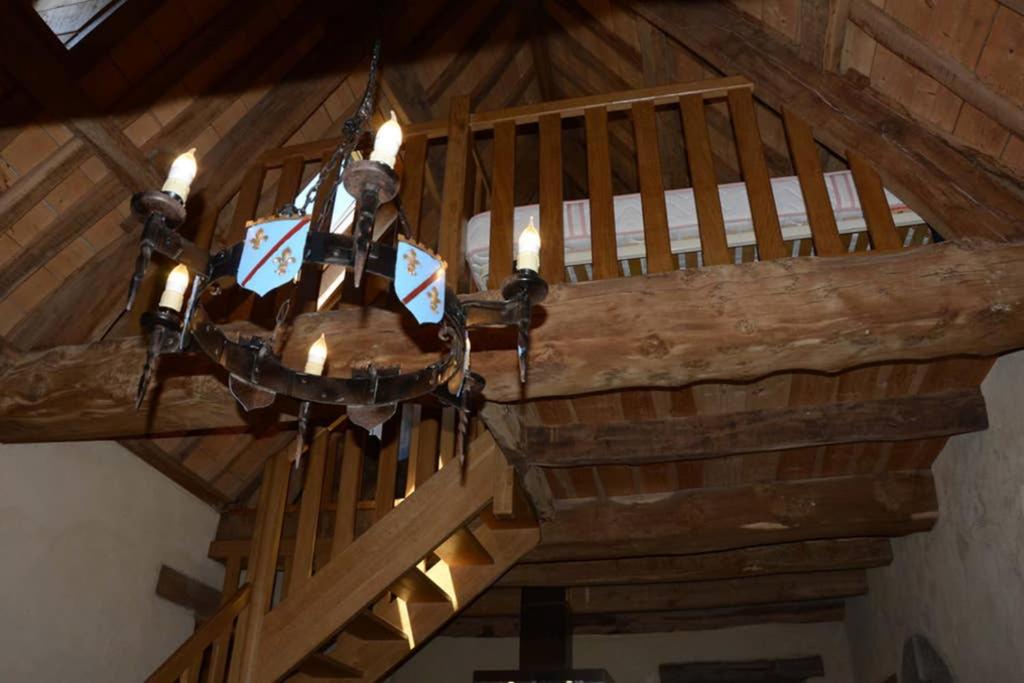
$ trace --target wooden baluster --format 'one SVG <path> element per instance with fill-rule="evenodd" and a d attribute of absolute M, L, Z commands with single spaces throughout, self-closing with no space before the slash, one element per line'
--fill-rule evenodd
<path fill-rule="evenodd" d="M 337 557 L 355 539 L 356 514 L 362 476 L 363 451 L 356 438 L 355 428 L 348 426 L 345 431 L 335 517 L 334 532 L 331 548 L 331 558 Z"/>
<path fill-rule="evenodd" d="M 594 280 L 619 277 L 620 273 L 617 253 L 608 130 L 607 111 L 604 107 L 592 107 L 585 110 L 585 118 L 592 255 L 593 276 Z"/>
<path fill-rule="evenodd" d="M 439 456 L 440 468 L 445 466 L 455 458 L 455 443 L 457 414 L 456 408 L 446 407 L 442 409 L 441 422 L 441 431 L 439 443 Z"/>
<path fill-rule="evenodd" d="M 727 97 L 735 135 L 739 159 L 746 185 L 758 250 L 758 259 L 771 260 L 787 256 L 764 154 L 763 145 L 757 122 L 751 90 L 730 90 Z"/>
<path fill-rule="evenodd" d="M 308 313 L 317 311 L 317 302 L 321 293 L 322 276 L 325 268 L 321 266 L 303 268 L 299 286 L 300 290 L 299 301 L 302 313 Z M 311 215 L 312 227 L 317 226 L 332 194 L 330 190 L 337 178 L 338 168 L 334 167 L 321 183 L 313 204 Z M 341 297 L 340 285 L 325 302 L 325 306 L 329 308 Z M 323 231 L 329 232 L 331 228 L 331 217 L 324 217 Z M 328 152 L 321 157 L 321 164 L 326 163 L 333 154 Z"/>
<path fill-rule="evenodd" d="M 207 683 L 222 683 L 226 668 L 228 651 L 233 631 L 229 629 L 226 633 L 217 639 L 212 646 L 208 670 Z M 241 571 L 242 558 L 238 555 L 232 555 L 228 558 L 225 569 L 221 600 L 221 606 L 226 605 L 238 590 Z"/>
<path fill-rule="evenodd" d="M 490 229 L 488 289 L 499 289 L 503 281 L 512 273 L 513 263 L 513 235 L 516 126 L 514 122 L 499 122 L 494 129 L 494 154 L 491 199 L 491 216 Z"/>
<path fill-rule="evenodd" d="M 287 158 L 283 164 L 277 187 L 273 209 L 275 212 L 287 205 L 293 203 L 299 191 L 305 160 L 301 155 Z"/>
<path fill-rule="evenodd" d="M 410 233 L 414 239 L 420 240 L 420 218 L 422 203 L 426 156 L 428 139 L 426 135 L 414 135 L 404 140 L 403 166 L 400 195 L 400 199 L 407 219 L 410 224 Z M 426 245 L 432 247 L 435 245 Z"/>
<path fill-rule="evenodd" d="M 375 521 L 381 520 L 388 512 L 394 508 L 397 473 L 397 460 L 399 441 L 399 436 L 397 426 L 397 420 L 392 419 L 384 425 L 383 438 L 379 456 L 378 473 L 375 495 Z"/>
<path fill-rule="evenodd" d="M 227 243 L 232 244 L 242 239 L 245 233 L 245 223 L 255 217 L 266 171 L 265 167 L 258 163 L 248 169 L 243 179 L 238 195 L 233 216 L 227 238 Z"/>
<path fill-rule="evenodd" d="M 179 680 L 183 683 L 198 683 L 203 661 L 203 653 L 201 652 L 193 661 L 182 675 Z"/>
<path fill-rule="evenodd" d="M 563 283 L 565 275 L 564 250 L 562 142 L 561 117 L 557 114 L 548 114 L 539 117 L 539 228 L 542 246 L 540 255 L 541 261 L 540 275 L 550 284 Z"/>
<path fill-rule="evenodd" d="M 783 116 L 791 157 L 797 172 L 812 234 L 812 239 L 817 256 L 836 256 L 846 253 L 838 232 L 834 214 L 825 184 L 817 148 L 810 128 L 807 123 L 784 107 Z"/>
<path fill-rule="evenodd" d="M 264 468 L 253 538 L 251 544 L 253 550 L 249 558 L 248 581 L 253 587 L 249 605 L 238 621 L 229 677 L 230 683 L 249 683 L 253 680 L 263 620 L 271 604 L 288 490 L 291 448 L 286 448 L 269 458 Z"/>
<path fill-rule="evenodd" d="M 313 561 L 316 545 L 316 540 L 330 434 L 326 429 L 318 429 L 315 435 L 310 449 L 305 482 L 302 492 L 294 552 L 288 591 L 293 592 L 301 587 L 311 578 L 313 571 Z"/>
<path fill-rule="evenodd" d="M 870 236 L 872 248 L 876 251 L 888 251 L 902 249 L 903 245 L 896 228 L 880 177 L 869 162 L 857 152 L 848 149 L 847 157 L 855 182 L 862 210 Z"/>
<path fill-rule="evenodd" d="M 698 218 L 703 265 L 723 265 L 733 262 L 726 239 L 724 222 L 705 115 L 703 98 L 698 95 L 688 95 L 680 98 L 686 150 Z"/>
<path fill-rule="evenodd" d="M 466 96 L 457 96 L 450 99 L 448 142 L 442 200 L 438 252 L 447 263 L 447 283 L 455 291 L 461 291 L 464 255 L 465 226 L 471 209 L 475 170 L 472 154 L 472 132 L 470 128 L 470 98 Z"/>
<path fill-rule="evenodd" d="M 421 413 L 418 436 L 420 442 L 417 449 L 416 484 L 418 487 L 437 471 L 439 462 L 439 441 L 441 422 L 439 412 L 429 408 Z"/>
<path fill-rule="evenodd" d="M 407 497 L 428 480 L 435 471 L 437 459 L 437 437 L 439 424 L 437 420 L 424 419 L 422 412 L 422 406 L 418 404 L 407 404 L 405 409 L 412 411 L 412 419 L 405 496 Z"/>
<path fill-rule="evenodd" d="M 638 171 L 643 216 L 645 247 L 648 273 L 668 272 L 677 268 L 671 249 L 661 165 L 659 143 L 654 103 L 649 101 L 635 103 L 632 107 L 632 115 L 637 155 Z"/>

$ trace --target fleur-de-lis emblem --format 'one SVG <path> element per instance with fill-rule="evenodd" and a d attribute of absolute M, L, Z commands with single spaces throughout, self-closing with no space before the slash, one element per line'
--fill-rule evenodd
<path fill-rule="evenodd" d="M 280 254 L 273 259 L 273 261 L 276 267 L 276 273 L 279 275 L 283 275 L 291 264 L 295 263 L 295 259 L 290 248 L 285 248 Z"/>
<path fill-rule="evenodd" d="M 262 228 L 258 228 L 256 232 L 249 241 L 254 250 L 258 250 L 263 242 L 267 239 L 267 235 Z"/>
<path fill-rule="evenodd" d="M 430 301 L 430 305 L 431 311 L 436 312 L 440 305 L 441 299 L 437 287 L 432 287 L 428 292 L 428 297 Z"/>
<path fill-rule="evenodd" d="M 407 251 L 404 257 L 407 263 L 407 269 L 410 275 L 415 275 L 420 264 L 415 252 L 413 251 Z"/>

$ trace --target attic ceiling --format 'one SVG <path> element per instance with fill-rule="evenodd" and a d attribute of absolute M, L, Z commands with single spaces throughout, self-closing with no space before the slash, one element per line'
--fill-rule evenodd
<path fill-rule="evenodd" d="M 0 85 L 0 287 L 0 341 L 4 347 L 23 350 L 130 336 L 138 332 L 137 316 L 122 314 L 125 290 L 137 243 L 137 224 L 128 214 L 128 196 L 160 175 L 177 152 L 195 146 L 201 163 L 185 233 L 210 235 L 213 245 L 223 244 L 248 163 L 267 150 L 336 136 L 364 87 L 368 45 L 338 39 L 379 20 L 365 9 L 309 0 L 128 1 L 66 49 L 32 12 L 8 8 L 8 24 L 25 29 L 4 46 Z M 475 111 L 723 75 L 704 56 L 652 22 L 658 3 L 594 0 L 480 1 L 388 2 L 379 115 L 393 108 L 404 123 L 446 119 L 450 97 L 469 93 Z M 1024 162 L 1020 125 L 1000 114 L 1024 106 L 1024 65 L 1019 42 L 1024 33 L 1024 7 L 1012 0 L 881 0 L 735 0 L 731 5 L 770 37 L 819 69 L 841 73 L 848 83 L 967 150 L 972 163 L 997 175 L 1009 192 L 1020 193 Z M 926 470 L 946 441 L 938 438 L 740 453 L 698 461 L 547 468 L 543 477 L 557 503 L 578 512 L 550 523 L 545 536 L 564 540 L 538 549 L 536 560 L 592 559 L 595 547 L 629 540 L 582 533 L 588 513 L 615 499 L 708 489 L 742 497 L 766 487 L 765 509 L 787 496 L 784 482 L 848 477 L 853 487 L 886 486 L 900 515 L 932 514 L 935 502 L 919 494 L 912 472 Z M 785 394 L 789 405 L 814 402 L 822 396 L 883 400 L 923 390 L 952 391 L 975 387 L 989 367 L 986 361 L 955 361 L 924 366 L 902 364 L 845 373 L 837 377 L 770 378 L 752 385 L 706 384 L 676 391 L 634 392 L 537 401 L 518 418 L 526 429 L 756 409 Z M 219 505 L 251 501 L 266 457 L 293 442 L 294 432 L 274 426 L 242 435 L 237 430 L 125 441 L 126 446 L 209 502 Z M 780 116 L 758 104 L 758 117 L 772 176 L 794 173 Z M 637 180 L 629 122 L 610 122 L 616 193 L 636 191 Z M 719 182 L 741 179 L 727 114 L 710 108 L 709 119 Z M 581 131 L 565 131 L 566 198 L 586 197 L 585 141 Z M 898 54 L 877 41 L 891 25 L 913 37 L 920 49 Z M 956 66 L 973 79 L 951 90 L 928 72 L 937 56 L 943 67 Z M 840 583 L 811 597 L 826 600 L 861 590 L 857 578 L 832 576 Z M 526 130 L 516 149 L 523 168 L 537 157 L 536 134 Z M 666 188 L 689 186 L 685 163 L 665 163 Z M 517 204 L 536 201 L 536 179 L 516 180 Z M 506 615 L 497 597 L 475 614 L 491 625 Z M 821 147 L 825 170 L 844 168 L 843 160 Z M 953 91 L 995 103 L 987 115 Z M 435 184 L 442 181 L 443 155 L 428 157 Z M 874 545 L 863 562 L 885 563 L 888 550 Z M 476 148 L 489 169 L 490 142 L 484 138 Z M 832 619 L 834 601 L 808 604 Z M 274 181 L 270 177 L 261 206 L 272 208 Z M 776 604 L 799 597 L 776 586 Z M 476 632 L 471 614 L 461 622 L 464 632 Z M 658 125 L 668 132 L 679 123 L 665 118 Z M 683 159 L 682 146 L 665 153 Z M 726 529 L 706 529 L 708 540 Z"/>

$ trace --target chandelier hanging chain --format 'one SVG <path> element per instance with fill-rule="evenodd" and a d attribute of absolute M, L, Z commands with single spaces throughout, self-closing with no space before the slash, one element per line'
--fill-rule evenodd
<path fill-rule="evenodd" d="M 331 216 L 336 192 L 348 162 L 359 140 L 359 136 L 369 122 L 373 112 L 381 50 L 381 42 L 379 38 L 374 42 L 366 87 L 356 111 L 344 122 L 342 130 L 342 140 L 320 170 L 316 182 L 306 196 L 300 213 L 307 214 L 314 205 L 323 185 L 337 168 L 338 172 L 330 188 L 330 192 L 314 228 L 318 231 L 322 230 L 324 216 Z"/>

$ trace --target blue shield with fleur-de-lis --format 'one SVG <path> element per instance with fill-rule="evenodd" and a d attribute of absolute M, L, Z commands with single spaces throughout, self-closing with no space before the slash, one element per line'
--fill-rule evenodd
<path fill-rule="evenodd" d="M 310 215 L 272 219 L 253 223 L 247 230 L 237 274 L 237 282 L 241 286 L 263 296 L 274 289 L 292 280 L 297 276 L 302 265 L 306 240 L 310 225 Z"/>
<path fill-rule="evenodd" d="M 443 260 L 424 248 L 400 238 L 398 245 L 394 283 L 396 295 L 402 303 L 413 315 L 420 324 L 439 322 L 443 318 L 445 298 L 445 277 L 446 265 Z"/>

